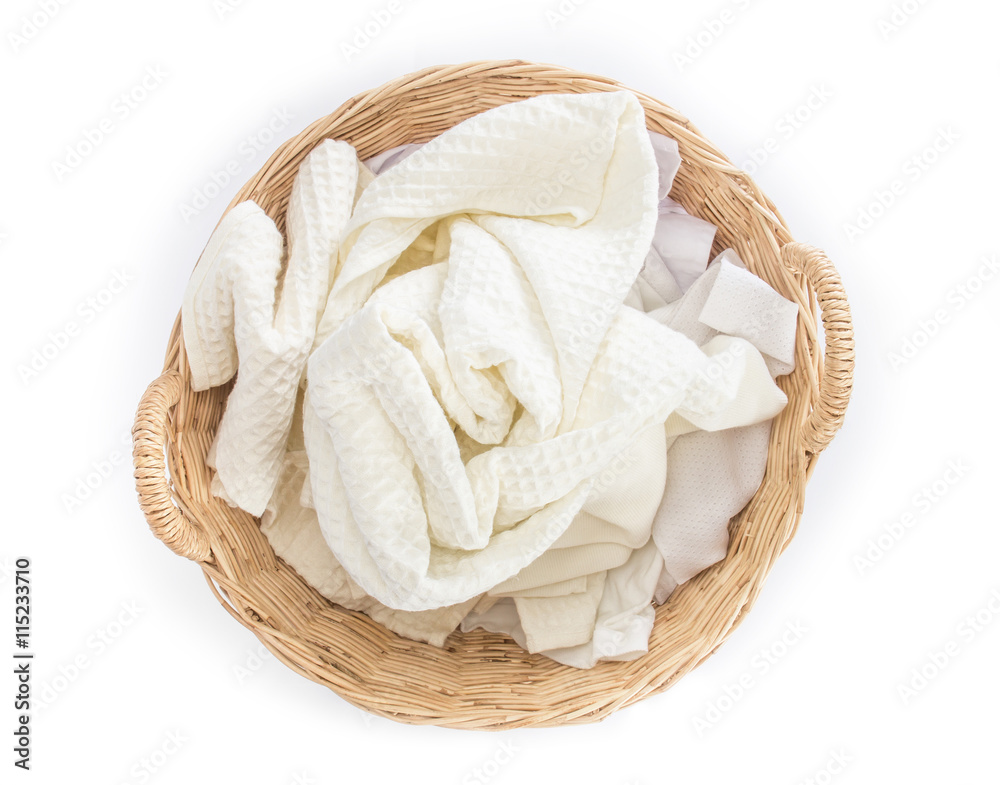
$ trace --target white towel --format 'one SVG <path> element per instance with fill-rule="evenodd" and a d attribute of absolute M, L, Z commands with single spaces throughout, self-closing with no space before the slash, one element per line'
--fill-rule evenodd
<path fill-rule="evenodd" d="M 723 427 L 695 430 L 675 416 L 667 422 L 668 433 L 677 435 L 670 449 L 668 474 L 664 496 L 653 524 L 653 537 L 665 559 L 664 571 L 655 595 L 657 602 L 664 602 L 674 588 L 724 557 L 729 542 L 727 524 L 754 495 L 764 475 L 771 427 L 770 420 L 752 416 L 744 422 L 714 423 Z M 648 314 L 688 336 L 705 349 L 724 333 L 743 336 L 759 350 L 770 373 L 775 377 L 794 370 L 794 344 L 798 308 L 749 271 L 734 251 L 728 250 L 719 255 L 682 297 Z M 720 362 L 739 362 L 741 358 L 721 355 Z"/>
<path fill-rule="evenodd" d="M 654 449 L 633 448 L 627 460 L 619 458 L 620 469 L 614 481 L 628 501 L 620 520 L 637 532 L 652 533 L 658 560 L 642 559 L 637 551 L 612 552 L 608 537 L 597 534 L 585 509 L 552 548 L 517 575 L 487 593 L 509 598 L 491 605 L 480 604 L 463 620 L 462 629 L 484 628 L 508 634 L 530 651 L 537 651 L 566 664 L 587 668 L 601 660 L 630 659 L 645 651 L 643 629 L 647 636 L 653 617 L 650 599 L 663 603 L 675 587 L 725 556 L 728 540 L 728 524 L 758 488 L 765 469 L 770 428 L 769 410 L 756 410 L 758 398 L 749 387 L 733 397 L 734 404 L 697 420 L 698 428 L 675 413 L 660 430 L 660 444 Z M 753 361 L 761 378 L 773 358 L 752 352 L 743 355 L 744 343 L 726 343 L 722 351 L 716 351 L 721 333 L 710 325 L 724 325 L 784 359 L 775 363 L 794 367 L 792 352 L 797 308 L 748 271 L 735 253 L 728 251 L 718 257 L 671 306 L 651 313 L 700 343 L 707 352 L 727 364 Z M 572 586 L 566 578 L 585 572 L 587 566 L 607 569 L 606 582 Z M 649 256 L 636 284 L 670 274 L 661 258 Z M 649 518 L 640 500 L 654 490 L 659 509 Z M 593 548 L 599 542 L 601 550 L 572 564 L 566 554 Z M 597 602 L 614 622 L 611 628 L 599 621 Z M 545 585 L 545 575 L 558 581 L 561 592 Z M 729 313 L 743 311 L 745 318 L 734 322 Z M 575 545 L 579 539 L 587 545 L 559 550 L 560 545 Z M 723 374 L 722 367 L 709 370 L 712 377 Z M 750 379 L 754 376 L 739 372 L 734 378 Z M 580 631 L 583 623 L 590 624 L 589 634 Z M 666 466 L 659 455 L 666 451 Z"/>
<path fill-rule="evenodd" d="M 358 158 L 352 146 L 328 140 L 315 148 L 301 166 L 293 188 L 287 212 L 288 244 L 286 270 L 280 275 L 284 252 L 281 236 L 272 220 L 253 202 L 240 203 L 223 218 L 202 255 L 189 282 L 182 307 L 182 322 L 193 390 L 202 390 L 225 383 L 240 369 L 237 380 L 229 396 L 212 454 L 218 482 L 213 482 L 213 491 L 254 515 L 261 515 L 277 484 L 299 383 L 313 342 L 317 320 L 330 285 L 339 239 L 353 206 L 358 179 Z"/>
<path fill-rule="evenodd" d="M 665 323 L 688 311 L 676 307 L 683 272 L 708 253 L 713 233 L 696 225 L 700 241 L 675 244 L 665 260 L 653 241 L 659 220 L 678 213 L 666 204 L 677 145 L 646 133 L 641 105 L 629 92 L 541 96 L 483 112 L 425 144 L 383 154 L 375 178 L 344 143 L 326 142 L 308 157 L 309 178 L 300 173 L 289 209 L 290 250 L 283 276 L 280 234 L 254 204 L 239 205 L 220 223 L 193 276 L 183 308 L 184 335 L 198 389 L 239 375 L 213 448 L 219 494 L 262 518 L 262 527 L 277 551 L 327 597 L 375 617 L 397 631 L 439 644 L 469 610 L 502 602 L 523 609 L 527 644 L 587 668 L 597 659 L 637 655 L 652 618 L 649 601 L 664 567 L 651 536 L 665 481 L 662 452 L 697 428 L 723 428 L 768 420 L 786 403 L 754 341 L 758 337 L 713 333 L 694 341 Z M 600 477 L 636 448 L 647 457 L 605 484 Z M 604 498 L 630 484 L 646 492 L 622 504 Z M 578 610 L 556 630 L 559 603 Z M 292 426 L 306 356 L 305 393 Z"/>
<path fill-rule="evenodd" d="M 628 560 L 620 566 L 593 576 L 574 610 L 584 603 L 588 625 L 583 642 L 561 646 L 558 638 L 576 619 L 565 614 L 567 602 L 541 605 L 518 604 L 517 599 L 504 598 L 474 607 L 461 622 L 461 630 L 468 631 L 478 627 L 511 636 L 524 650 L 542 653 L 558 662 L 578 668 L 590 668 L 600 661 L 629 660 L 637 658 L 648 650 L 648 639 L 656 616 L 651 600 L 664 561 L 652 540 L 632 553 Z M 557 635 L 548 635 L 551 624 Z"/>
<path fill-rule="evenodd" d="M 378 177 L 363 193 L 346 231 L 337 275 L 320 328 L 320 344 L 309 360 L 304 426 L 315 505 L 326 541 L 360 586 L 382 603 L 401 610 L 424 610 L 466 601 L 520 571 L 559 537 L 585 503 L 596 475 L 644 429 L 678 410 L 685 418 L 705 422 L 749 401 L 768 418 L 785 404 L 752 346 L 737 338 L 716 338 L 713 353 L 746 344 L 739 362 L 710 377 L 713 360 L 684 337 L 621 305 L 651 244 L 656 217 L 658 176 L 641 108 L 627 92 L 598 95 L 548 96 L 499 107 L 445 132 Z M 435 223 L 444 261 L 415 269 L 372 292 L 408 244 Z M 464 456 L 453 432 L 457 425 L 477 445 Z"/>

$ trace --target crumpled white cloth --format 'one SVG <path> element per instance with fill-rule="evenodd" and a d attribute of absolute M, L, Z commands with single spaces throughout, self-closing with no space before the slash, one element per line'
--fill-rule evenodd
<path fill-rule="evenodd" d="M 664 572 L 655 598 L 664 601 L 676 583 L 683 583 L 725 556 L 728 541 L 727 522 L 745 506 L 759 486 L 765 471 L 771 420 L 747 420 L 748 425 L 733 421 L 729 427 L 680 432 L 685 426 L 674 417 L 666 423 L 668 433 L 679 434 L 670 449 L 668 475 L 663 499 L 653 523 L 653 537 L 665 558 Z M 685 334 L 703 347 L 722 334 L 739 335 L 759 349 L 772 376 L 776 377 L 794 370 L 794 343 L 798 308 L 748 271 L 733 250 L 725 250 L 680 298 L 649 312 L 650 316 Z"/>
<path fill-rule="evenodd" d="M 647 544 L 658 557 L 652 563 L 642 549 L 631 552 L 629 560 L 609 570 L 602 586 L 592 582 L 575 590 L 575 605 L 568 606 L 564 598 L 536 598 L 531 606 L 517 594 L 499 601 L 478 603 L 462 621 L 463 631 L 480 627 L 512 636 L 521 646 L 577 668 L 588 668 L 602 660 L 628 660 L 645 654 L 654 614 L 650 598 L 662 604 L 674 588 L 724 557 L 729 542 L 727 525 L 757 491 L 765 470 L 771 419 L 760 420 L 752 411 L 731 407 L 722 418 L 699 423 L 710 430 L 696 430 L 676 413 L 665 423 L 667 470 L 660 503 L 652 521 L 652 538 Z M 677 284 L 660 289 L 673 307 L 654 306 L 648 315 L 666 322 L 708 349 L 720 332 L 711 325 L 724 324 L 753 338 L 756 343 L 783 358 L 761 355 L 774 371 L 794 367 L 793 345 L 798 308 L 747 271 L 734 251 L 721 253 L 684 294 L 676 298 Z M 561 646 L 560 627 L 582 615 L 582 602 L 593 625 L 589 639 L 575 645 Z M 648 457 L 622 473 L 616 482 L 654 488 L 649 469 L 652 458 Z M 741 303 L 756 296 L 760 298 L 750 316 L 737 327 L 726 321 L 729 310 L 746 310 Z M 534 571 L 542 560 L 557 552 L 553 548 L 523 572 Z M 636 282 L 635 294 L 650 270 L 648 264 Z M 717 355 L 720 363 L 737 362 L 725 352 Z M 582 514 L 566 534 L 572 534 L 581 523 Z M 749 403 L 753 397 L 740 394 L 737 398 Z M 657 465 L 651 476 L 663 478 Z"/>
<path fill-rule="evenodd" d="M 182 325 L 193 390 L 202 390 L 225 383 L 240 371 L 229 397 L 210 458 L 216 471 L 212 491 L 254 515 L 261 515 L 277 484 L 298 386 L 311 349 L 319 315 L 331 283 L 340 235 L 353 207 L 360 169 L 354 149 L 345 143 L 326 141 L 311 152 L 300 168 L 291 193 L 286 219 L 289 238 L 286 268 L 282 274 L 283 240 L 272 220 L 252 201 L 234 206 L 216 228 L 190 279 L 182 306 Z M 280 297 L 274 284 L 281 277 Z"/>
<path fill-rule="evenodd" d="M 407 637 L 440 646 L 476 603 L 478 598 L 457 605 L 424 611 L 400 611 L 384 605 L 366 593 L 339 563 L 323 537 L 315 510 L 302 503 L 302 488 L 308 489 L 308 461 L 304 449 L 293 449 L 286 453 L 281 477 L 277 489 L 261 519 L 261 528 L 277 555 L 290 564 L 307 582 L 328 599 L 350 610 L 362 611 L 386 627 Z"/>
<path fill-rule="evenodd" d="M 684 272 L 707 260 L 714 227 L 661 232 L 665 219 L 685 214 L 666 196 L 679 160 L 673 140 L 646 132 L 641 107 L 630 93 L 541 97 L 486 111 L 427 143 L 389 151 L 366 168 L 346 144 L 326 141 L 308 156 L 289 207 L 289 248 L 283 277 L 280 234 L 254 204 L 239 205 L 224 218 L 203 255 L 185 297 L 184 336 L 195 383 L 210 387 L 240 372 L 213 449 L 220 495 L 258 515 L 275 550 L 326 596 L 411 636 L 437 643 L 464 618 L 463 629 L 513 605 L 519 616 L 507 631 L 528 648 L 584 668 L 603 658 L 635 657 L 646 649 L 656 581 L 687 579 L 679 562 L 664 565 L 661 541 L 686 542 L 675 507 L 668 504 L 676 445 L 709 429 L 722 433 L 769 420 L 786 402 L 770 376 L 788 358 L 780 341 L 767 344 L 775 314 L 744 336 L 723 334 L 738 327 L 712 315 L 711 294 L 743 287 L 723 261 L 697 310 Z M 307 356 L 306 395 L 297 395 Z M 631 452 L 642 457 L 614 469 Z"/>

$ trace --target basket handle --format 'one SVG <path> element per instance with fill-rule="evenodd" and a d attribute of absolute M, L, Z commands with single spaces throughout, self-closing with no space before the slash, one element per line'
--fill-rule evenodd
<path fill-rule="evenodd" d="M 170 486 L 167 480 L 164 455 L 168 412 L 179 401 L 181 390 L 181 377 L 177 371 L 169 370 L 150 384 L 141 398 L 132 431 L 134 475 L 140 506 L 153 533 L 176 553 L 189 559 L 201 562 L 211 560 L 212 554 L 207 535 L 174 504 Z"/>
<path fill-rule="evenodd" d="M 846 295 L 840 276 L 824 251 L 803 243 L 788 243 L 782 247 L 781 255 L 783 264 L 804 274 L 816 293 L 825 335 L 825 348 L 822 377 L 819 381 L 819 396 L 813 410 L 803 426 L 801 434 L 802 442 L 808 452 L 818 454 L 828 446 L 842 425 L 852 389 L 855 354 L 853 325 Z"/>

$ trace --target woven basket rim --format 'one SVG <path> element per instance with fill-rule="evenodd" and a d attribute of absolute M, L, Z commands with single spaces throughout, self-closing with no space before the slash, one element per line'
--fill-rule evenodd
<path fill-rule="evenodd" d="M 663 102 L 609 79 L 554 65 L 519 60 L 483 61 L 428 67 L 358 94 L 284 143 L 244 185 L 225 210 L 253 198 L 284 231 L 284 213 L 293 178 L 306 154 L 324 138 L 345 139 L 364 158 L 408 141 L 426 141 L 462 119 L 492 107 L 543 93 L 630 90 L 646 110 L 647 127 L 677 139 L 683 162 L 670 195 L 689 211 L 719 227 L 713 253 L 732 246 L 751 270 L 800 306 L 795 372 L 777 380 L 789 402 L 773 423 L 764 481 L 745 509 L 730 522 L 730 544 L 725 558 L 678 588 L 664 605 L 658 606 L 648 654 L 629 662 L 603 662 L 585 672 L 523 651 L 507 637 L 479 630 L 452 634 L 443 649 L 399 637 L 363 614 L 345 610 L 323 598 L 273 553 L 255 518 L 212 497 L 205 458 L 231 385 L 197 393 L 191 390 L 178 313 L 167 347 L 163 374 L 149 386 L 139 406 L 133 431 L 135 475 L 140 505 L 153 532 L 175 552 L 198 562 L 215 597 L 284 664 L 369 712 L 408 723 L 482 729 L 579 724 L 603 719 L 618 709 L 666 689 L 718 649 L 752 607 L 776 558 L 786 549 L 802 515 L 804 490 L 819 455 L 840 428 L 850 395 L 854 356 L 853 333 L 846 296 L 836 270 L 821 251 L 794 241 L 781 215 L 748 175 L 737 168 L 683 116 Z"/>

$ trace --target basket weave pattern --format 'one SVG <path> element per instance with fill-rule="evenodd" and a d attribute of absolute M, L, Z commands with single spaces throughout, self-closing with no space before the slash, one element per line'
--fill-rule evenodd
<path fill-rule="evenodd" d="M 663 691 L 714 652 L 753 605 L 772 566 L 794 534 L 802 513 L 804 490 L 820 452 L 829 444 L 842 422 L 850 394 L 854 359 L 853 331 L 845 293 L 836 270 L 822 251 L 793 241 L 781 215 L 745 173 L 735 167 L 679 113 L 659 101 L 634 91 L 646 111 L 647 127 L 677 139 L 683 162 L 670 195 L 688 211 L 718 226 L 713 254 L 731 246 L 753 272 L 800 306 L 794 372 L 777 380 L 789 403 L 773 422 L 765 478 L 752 500 L 730 524 L 730 544 L 726 558 L 679 587 L 657 613 L 647 655 L 630 662 L 601 663 L 585 672 L 527 653 L 506 637 L 480 630 L 451 634 L 444 649 L 402 638 L 363 615 L 329 603 L 274 554 L 256 519 L 212 496 L 206 458 L 232 384 L 193 393 L 178 317 L 169 339 L 163 373 L 142 395 L 133 430 L 135 476 L 140 505 L 154 534 L 179 555 L 200 563 L 211 589 L 225 608 L 289 668 L 329 688 L 360 708 L 400 721 L 466 728 L 494 729 L 594 722 L 640 699 Z M 544 93 L 575 93 L 628 89 L 614 80 L 514 59 L 427 68 L 357 96 L 282 145 L 228 206 L 254 199 L 284 233 L 284 216 L 294 177 L 308 152 L 326 137 L 346 140 L 365 158 L 402 143 L 426 141 L 468 117 L 497 106 Z"/>

